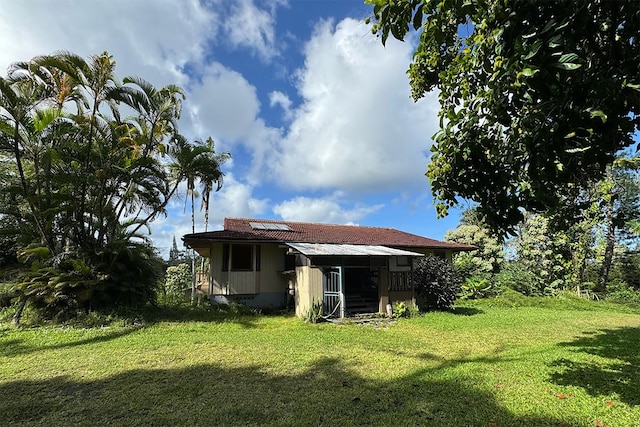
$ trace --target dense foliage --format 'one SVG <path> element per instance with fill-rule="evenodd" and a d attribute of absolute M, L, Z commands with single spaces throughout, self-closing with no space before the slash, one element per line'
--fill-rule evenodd
<path fill-rule="evenodd" d="M 445 241 L 448 241 L 467 244 L 475 246 L 478 250 L 466 252 L 460 252 L 453 255 L 453 264 L 456 270 L 460 275 L 463 280 L 475 276 L 479 278 L 489 278 L 499 270 L 504 258 L 503 242 L 489 228 L 482 220 L 477 213 L 476 208 L 470 208 L 462 213 L 461 221 L 457 228 L 447 232 L 445 236 Z"/>
<path fill-rule="evenodd" d="M 53 314 L 123 305 L 135 306 L 153 302 L 158 275 L 158 257 L 143 233 L 154 219 L 163 214 L 181 182 L 185 182 L 192 193 L 196 182 L 202 183 L 204 194 L 220 188 L 222 177 L 220 166 L 228 157 L 227 153 L 215 154 L 213 140 L 191 143 L 178 133 L 177 123 L 185 96 L 182 89 L 174 85 L 157 88 L 139 77 L 125 77 L 121 82 L 115 74 L 115 60 L 107 53 L 84 59 L 67 51 L 13 64 L 4 78 L 0 78 L 0 151 L 1 179 L 0 220 L 10 225 L 2 234 L 9 235 L 2 248 L 12 244 L 20 251 L 20 260 L 30 269 L 18 286 L 21 303 L 16 321 L 27 300 Z"/>
<path fill-rule="evenodd" d="M 452 307 L 457 297 L 460 290 L 460 286 L 459 279 L 452 265 L 446 260 L 442 258 L 433 256 L 427 256 L 416 263 L 412 275 L 412 279 L 414 284 L 416 297 L 416 303 L 420 311 L 426 311 L 447 309 Z"/>
<path fill-rule="evenodd" d="M 167 267 L 164 279 L 163 296 L 166 302 L 177 302 L 184 301 L 185 297 L 185 292 L 192 286 L 192 277 L 191 266 L 186 263 L 181 263 L 179 264 Z"/>
<path fill-rule="evenodd" d="M 434 89 L 439 89 L 441 130 L 436 134 L 428 171 L 439 214 L 443 215 L 462 198 L 474 200 L 490 225 L 511 231 L 522 218 L 522 207 L 530 212 L 568 213 L 566 199 L 572 200 L 588 185 L 601 179 L 619 151 L 633 145 L 633 136 L 640 128 L 640 10 L 634 1 L 577 0 L 560 2 L 438 0 L 368 0 L 375 7 L 373 32 L 380 35 L 384 44 L 390 33 L 401 41 L 412 27 L 422 32 L 408 73 L 415 100 Z"/>

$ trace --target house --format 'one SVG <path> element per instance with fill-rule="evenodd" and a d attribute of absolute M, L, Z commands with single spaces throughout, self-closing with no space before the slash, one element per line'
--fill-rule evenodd
<path fill-rule="evenodd" d="M 439 256 L 450 260 L 453 252 L 473 250 L 473 246 L 436 240 L 388 228 L 235 218 L 225 218 L 223 230 L 183 235 L 183 241 L 202 256 L 210 259 L 209 276 L 204 287 L 212 302 L 238 301 L 252 307 L 273 308 L 295 307 L 297 316 L 304 316 L 317 302 L 322 302 L 325 315 L 340 316 L 365 312 L 384 312 L 388 303 L 412 300 L 414 296 L 410 275 L 414 260 L 427 255 Z"/>

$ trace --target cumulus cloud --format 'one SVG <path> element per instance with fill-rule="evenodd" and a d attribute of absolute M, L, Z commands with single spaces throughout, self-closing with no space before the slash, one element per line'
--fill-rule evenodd
<path fill-rule="evenodd" d="M 278 204 L 273 208 L 273 212 L 285 220 L 308 222 L 345 224 L 355 224 L 368 215 L 381 209 L 383 205 L 379 204 L 372 206 L 356 206 L 349 209 L 346 209 L 341 206 L 341 195 L 338 193 L 324 198 L 297 197 Z"/>
<path fill-rule="evenodd" d="M 279 51 L 276 44 L 275 29 L 276 7 L 287 3 L 284 1 L 272 1 L 267 3 L 269 9 L 267 10 L 260 8 L 251 0 L 241 0 L 231 4 L 231 13 L 225 21 L 223 25 L 225 34 L 230 44 L 235 47 L 246 47 L 256 54 L 264 60 L 269 60 L 278 55 Z"/>
<path fill-rule="evenodd" d="M 288 96 L 282 92 L 278 91 L 272 91 L 269 95 L 270 105 L 271 107 L 278 106 L 283 110 L 283 115 L 286 120 L 289 120 L 292 116 L 291 105 L 292 107 L 292 102 Z"/>
<path fill-rule="evenodd" d="M 4 70 L 12 63 L 19 60 L 27 60 L 37 55 L 47 54 L 62 50 L 68 50 L 85 57 L 107 51 L 116 58 L 118 76 L 139 75 L 157 85 L 172 83 L 184 84 L 188 78 L 182 70 L 187 63 L 199 64 L 209 40 L 218 33 L 218 17 L 213 10 L 207 9 L 197 0 L 176 1 L 168 0 L 159 0 L 152 3 L 143 1 L 129 2 L 110 2 L 106 1 L 80 2 L 69 0 L 60 0 L 49 4 L 23 1 L 5 3 L 0 11 L 0 58 L 0 69 Z"/>
<path fill-rule="evenodd" d="M 353 192 L 366 192 L 423 186 L 430 138 L 437 128 L 437 100 L 431 96 L 415 105 L 411 99 L 405 71 L 411 57 L 412 45 L 389 41 L 385 49 L 374 37 L 369 36 L 369 28 L 361 22 L 346 18 L 335 26 L 329 21 L 320 24 L 305 49 L 305 66 L 299 70 L 297 88 L 303 101 L 293 112 L 293 121 L 270 161 L 271 175 L 279 179 L 280 184 L 298 189 L 334 189 Z"/>
<path fill-rule="evenodd" d="M 216 139 L 220 138 L 229 143 L 248 139 L 257 126 L 261 126 L 258 117 L 260 106 L 255 87 L 246 80 L 241 74 L 219 63 L 215 62 L 210 64 L 203 70 L 203 74 L 199 82 L 192 85 L 189 90 L 189 104 L 185 106 L 195 129 L 201 133 L 214 135 Z"/>

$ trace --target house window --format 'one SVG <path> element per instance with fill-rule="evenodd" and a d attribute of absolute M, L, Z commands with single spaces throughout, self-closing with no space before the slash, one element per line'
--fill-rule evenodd
<path fill-rule="evenodd" d="M 253 266 L 253 245 L 233 245 L 231 249 L 231 270 L 252 270 Z"/>
<path fill-rule="evenodd" d="M 435 250 L 433 255 L 436 257 L 444 259 L 446 259 L 446 252 L 443 250 Z"/>
<path fill-rule="evenodd" d="M 229 271 L 229 263 L 230 245 L 228 244 L 223 244 L 222 251 L 222 271 Z"/>
<path fill-rule="evenodd" d="M 296 255 L 292 254 L 285 254 L 284 261 L 284 271 L 290 271 L 295 270 L 296 264 Z"/>
<path fill-rule="evenodd" d="M 254 249 L 254 245 L 246 244 L 224 244 L 222 254 L 222 271 L 229 271 L 229 263 L 232 271 L 253 271 L 254 267 L 254 252 L 255 254 L 255 267 L 256 271 L 260 271 L 261 262 L 260 257 L 260 246 L 255 246 L 255 252 Z"/>
<path fill-rule="evenodd" d="M 408 256 L 397 256 L 396 261 L 396 265 L 398 266 L 402 266 L 407 267 L 411 265 L 411 258 Z"/>

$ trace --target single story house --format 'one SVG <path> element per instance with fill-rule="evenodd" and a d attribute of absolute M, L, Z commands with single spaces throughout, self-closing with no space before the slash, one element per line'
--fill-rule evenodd
<path fill-rule="evenodd" d="M 410 273 L 415 259 L 428 255 L 440 256 L 449 260 L 454 252 L 473 250 L 473 246 L 435 240 L 389 228 L 236 218 L 225 218 L 223 230 L 188 234 L 182 238 L 186 245 L 210 260 L 209 275 L 206 285 L 202 287 L 213 302 L 237 301 L 253 307 L 274 308 L 294 307 L 297 316 L 303 316 L 321 301 L 325 315 L 340 317 L 350 314 L 369 312 L 385 312 L 387 304 L 401 301 L 410 302 L 414 296 Z"/>

